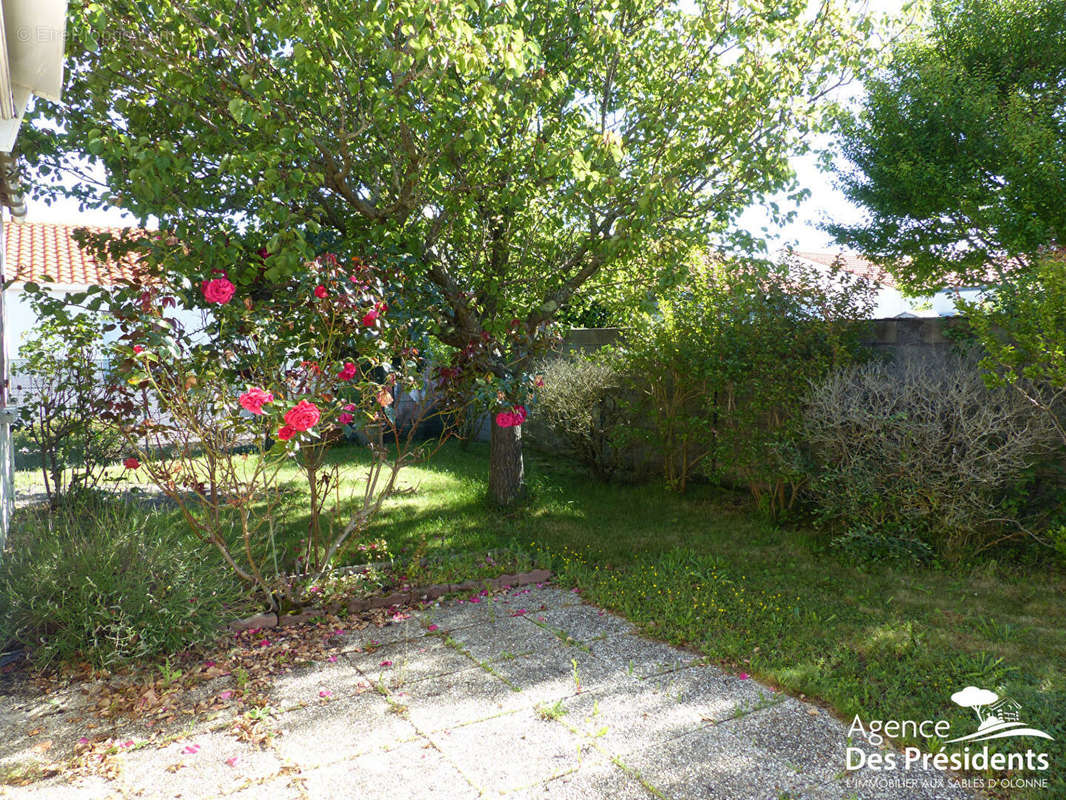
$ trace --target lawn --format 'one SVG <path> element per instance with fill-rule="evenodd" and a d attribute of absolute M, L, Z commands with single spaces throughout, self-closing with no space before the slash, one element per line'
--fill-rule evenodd
<path fill-rule="evenodd" d="M 477 444 L 465 451 L 449 444 L 424 467 L 408 471 L 405 481 L 419 490 L 392 503 L 374 531 L 397 551 L 423 549 L 429 555 L 507 547 L 531 551 L 556 572 L 559 581 L 579 587 L 587 599 L 626 616 L 653 637 L 694 648 L 712 661 L 827 705 L 841 718 L 916 720 L 945 718 L 967 732 L 976 725 L 971 711 L 954 706 L 949 695 L 969 684 L 1001 690 L 1022 704 L 1022 720 L 1053 735 L 1051 780 L 1060 792 L 1066 792 L 1063 770 L 1066 732 L 1066 575 L 1051 558 L 1025 568 L 988 560 L 974 567 L 895 567 L 846 563 L 826 546 L 824 538 L 806 529 L 775 526 L 757 515 L 744 496 L 699 486 L 680 498 L 656 486 L 618 486 L 599 483 L 568 461 L 532 453 L 526 459 L 531 496 L 524 508 L 504 514 L 484 503 L 487 449 Z"/>
<path fill-rule="evenodd" d="M 625 486 L 599 483 L 572 462 L 532 452 L 526 454 L 530 498 L 521 507 L 504 513 L 486 504 L 487 445 L 473 444 L 464 449 L 452 441 L 422 465 L 406 470 L 401 483 L 414 490 L 392 500 L 368 534 L 385 540 L 401 564 L 421 555 L 431 564 L 418 581 L 456 580 L 455 566 L 487 575 L 486 552 L 511 551 L 522 565 L 536 562 L 555 571 L 559 583 L 579 587 L 586 599 L 623 614 L 651 636 L 698 650 L 709 660 L 825 705 L 844 720 L 916 720 L 946 718 L 966 733 L 976 728 L 972 711 L 954 706 L 949 695 L 969 684 L 998 690 L 1021 703 L 1023 721 L 1054 736 L 1050 777 L 1059 792 L 1066 792 L 1061 765 L 1066 754 L 1066 628 L 1066 573 L 1050 557 L 1021 567 L 1010 552 L 972 567 L 852 564 L 828 548 L 825 537 L 801 527 L 780 527 L 760 517 L 745 495 L 697 485 L 681 498 L 655 485 Z M 363 451 L 353 447 L 334 450 L 334 458 L 358 461 Z M 299 536 L 307 520 L 293 516 L 289 535 Z M 357 550 L 347 554 L 350 562 L 366 555 Z"/>

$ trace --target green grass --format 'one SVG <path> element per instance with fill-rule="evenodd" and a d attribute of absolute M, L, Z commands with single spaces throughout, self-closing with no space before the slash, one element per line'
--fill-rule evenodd
<path fill-rule="evenodd" d="M 1039 742 L 1052 754 L 1051 789 L 1017 797 L 1066 796 L 1066 573 L 1052 555 L 1024 566 L 1010 550 L 974 566 L 913 567 L 854 563 L 828 549 L 824 537 L 803 528 L 781 528 L 758 516 L 745 496 L 701 486 L 680 498 L 656 486 L 620 486 L 598 483 L 572 463 L 532 453 L 526 454 L 530 498 L 520 507 L 503 513 L 484 501 L 488 450 L 481 444 L 463 450 L 452 442 L 425 464 L 405 471 L 401 483 L 416 490 L 392 501 L 367 535 L 384 539 L 399 560 L 422 554 L 432 562 L 421 577 L 427 582 L 490 574 L 501 566 L 486 563 L 485 553 L 529 554 L 531 560 L 553 568 L 559 582 L 580 587 L 586 599 L 625 615 L 650 636 L 692 648 L 734 672 L 745 672 L 793 693 L 823 700 L 843 719 L 949 719 L 957 731 L 971 732 L 976 726 L 972 711 L 951 704 L 950 694 L 969 684 L 1003 691 L 1022 704 L 1023 721 L 1056 737 L 1054 743 Z M 306 529 L 306 518 L 295 512 L 289 521 L 290 536 Z M 336 450 L 335 459 L 359 461 L 359 449 Z M 358 561 L 360 552 L 348 552 L 347 561 Z"/>
<path fill-rule="evenodd" d="M 1047 775 L 1060 793 L 1066 790 L 1066 575 L 1051 556 L 1030 566 L 1012 566 L 1010 552 L 974 566 L 907 567 L 848 563 L 826 547 L 824 538 L 808 530 L 781 528 L 756 515 L 745 497 L 702 486 L 679 498 L 656 486 L 616 486 L 599 483 L 570 463 L 530 453 L 526 459 L 531 497 L 521 508 L 501 513 L 484 502 L 487 451 L 475 444 L 466 452 L 448 445 L 426 466 L 408 471 L 404 480 L 420 490 L 391 504 L 371 533 L 385 538 L 396 552 L 424 546 L 427 554 L 524 547 L 554 569 L 560 581 L 580 587 L 588 600 L 621 613 L 655 638 L 690 647 L 734 671 L 744 671 L 793 693 L 826 701 L 843 720 L 946 718 L 965 733 L 976 727 L 972 711 L 954 706 L 949 695 L 968 684 L 1003 690 L 1022 704 L 1024 721 L 1051 734 L 1052 768 Z"/>

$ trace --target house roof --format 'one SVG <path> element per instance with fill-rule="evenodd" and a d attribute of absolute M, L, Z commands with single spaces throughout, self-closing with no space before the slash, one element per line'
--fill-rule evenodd
<path fill-rule="evenodd" d="M 838 264 L 845 271 L 858 276 L 863 277 L 883 286 L 891 288 L 897 288 L 897 284 L 891 275 L 882 267 L 851 251 L 824 252 L 810 251 L 795 251 L 794 255 L 804 260 L 827 266 Z"/>
<path fill-rule="evenodd" d="M 89 252 L 82 249 L 73 236 L 75 230 L 84 229 L 96 233 L 109 232 L 117 236 L 128 229 L 122 228 L 36 222 L 4 221 L 4 281 L 18 281 L 51 282 L 66 285 L 112 285 L 120 281 L 133 279 L 135 262 L 133 256 L 117 261 L 109 259 L 102 261 Z"/>

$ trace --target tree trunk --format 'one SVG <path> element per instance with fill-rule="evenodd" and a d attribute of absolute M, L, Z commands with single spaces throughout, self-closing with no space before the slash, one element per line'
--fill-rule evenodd
<path fill-rule="evenodd" d="M 524 465 L 522 451 L 521 426 L 507 427 L 499 427 L 493 417 L 491 426 L 489 481 L 489 497 L 498 506 L 510 506 L 524 494 Z"/>

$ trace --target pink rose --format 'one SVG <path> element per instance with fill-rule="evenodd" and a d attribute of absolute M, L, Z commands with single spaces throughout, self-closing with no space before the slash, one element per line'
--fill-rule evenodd
<path fill-rule="evenodd" d="M 343 406 L 344 411 L 352 412 L 356 410 L 356 404 L 350 403 Z"/>
<path fill-rule="evenodd" d="M 318 285 L 314 290 L 314 296 L 319 299 L 325 299 L 328 295 L 328 291 L 324 285 Z"/>
<path fill-rule="evenodd" d="M 349 381 L 355 377 L 358 371 L 356 365 L 352 362 L 345 362 L 341 370 L 337 375 L 338 380 Z"/>
<path fill-rule="evenodd" d="M 372 326 L 379 316 L 379 313 L 376 308 L 367 312 L 361 319 L 361 324 L 366 327 Z"/>
<path fill-rule="evenodd" d="M 224 277 L 205 281 L 202 285 L 202 292 L 205 299 L 209 302 L 223 305 L 229 302 L 235 293 L 235 288 L 234 284 Z"/>
<path fill-rule="evenodd" d="M 124 468 L 131 470 L 135 470 L 139 468 L 140 464 L 139 460 L 135 457 L 127 457 L 123 462 Z"/>
<path fill-rule="evenodd" d="M 262 409 L 263 405 L 273 402 L 274 397 L 270 392 L 258 387 L 253 387 L 239 396 L 239 404 L 246 410 L 255 415 L 263 415 Z"/>
<path fill-rule="evenodd" d="M 287 441 L 292 439 L 296 432 L 295 429 L 288 425 L 284 425 L 278 429 L 277 436 L 280 441 Z"/>
<path fill-rule="evenodd" d="M 495 419 L 498 427 L 516 427 L 522 425 L 528 416 L 524 406 L 514 406 L 511 412 L 501 412 L 497 414 Z"/>
<path fill-rule="evenodd" d="M 350 424 L 354 418 L 352 414 L 345 412 L 341 412 L 338 417 L 339 424 L 345 425 Z"/>
<path fill-rule="evenodd" d="M 314 427 L 318 422 L 320 418 L 320 411 L 316 405 L 306 400 L 301 400 L 298 404 L 289 410 L 284 417 L 285 423 L 295 431 L 299 432 L 306 431 Z"/>

